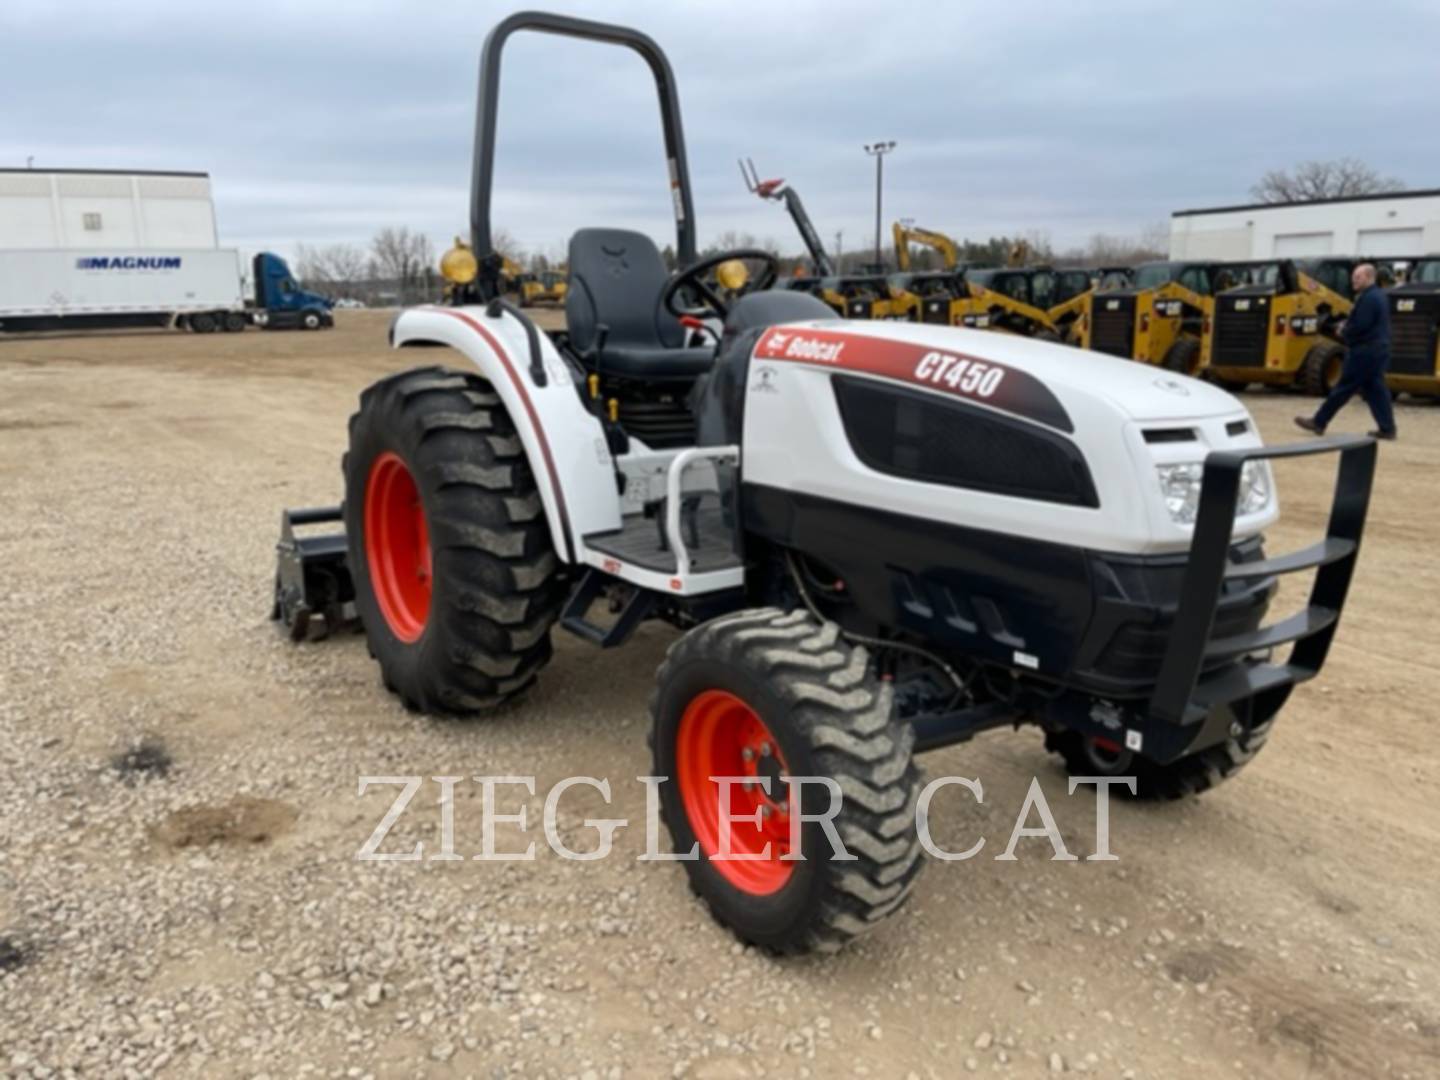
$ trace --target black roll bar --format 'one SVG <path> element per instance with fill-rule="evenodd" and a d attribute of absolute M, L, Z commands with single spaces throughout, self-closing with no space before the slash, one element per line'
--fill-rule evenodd
<path fill-rule="evenodd" d="M 534 31 L 628 47 L 640 55 L 649 66 L 657 85 L 677 235 L 676 256 L 682 269 L 696 259 L 694 209 L 675 77 L 666 55 L 652 38 L 632 28 L 541 12 L 520 12 L 506 18 L 492 29 L 483 43 L 480 65 L 471 195 L 471 246 L 481 264 L 480 288 L 485 299 L 498 294 L 499 259 L 494 257 L 490 219 L 502 51 L 508 39 L 517 31 Z"/>

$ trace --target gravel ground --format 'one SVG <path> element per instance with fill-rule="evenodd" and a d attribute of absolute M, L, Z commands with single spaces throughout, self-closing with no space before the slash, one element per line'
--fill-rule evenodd
<path fill-rule="evenodd" d="M 497 717 L 466 724 L 406 713 L 382 688 L 360 638 L 293 647 L 266 620 L 279 508 L 337 499 L 344 423 L 360 387 L 395 364 L 384 348 L 386 313 L 344 312 L 334 333 L 72 337 L 0 342 L 0 623 L 0 1074 L 116 1076 L 880 1076 L 1343 1077 L 1440 1076 L 1440 777 L 1431 643 L 1440 584 L 1430 553 L 1440 520 L 1434 489 L 1440 409 L 1402 406 L 1402 443 L 1385 447 L 1365 552 L 1330 667 L 1295 695 L 1264 755 L 1236 782 L 1183 806 L 1113 808 L 1113 862 L 1051 862 L 1044 840 L 1022 840 L 1017 863 L 998 862 L 1032 776 L 1039 777 L 1071 851 L 1093 851 L 1094 793 L 1066 796 L 1064 778 L 1033 732 L 995 734 L 924 758 L 928 773 L 981 777 L 985 803 L 952 789 L 935 803 L 936 841 L 956 851 L 986 837 L 982 858 L 929 866 L 908 909 L 840 957 L 779 962 L 740 947 L 701 912 L 676 866 L 636 860 L 644 850 L 644 710 L 653 673 L 672 633 L 652 626 L 616 656 L 565 637 L 535 693 Z M 502 809 L 525 804 L 534 823 L 550 785 L 575 771 L 611 779 L 613 805 L 577 789 L 561 805 L 562 835 L 578 848 L 595 842 L 585 817 L 629 817 L 610 859 L 578 864 L 541 850 L 535 862 L 355 860 L 396 789 L 357 790 L 361 775 L 537 775 L 537 796 L 501 790 Z M 1303 461 L 1280 474 L 1287 515 L 1275 541 L 1294 546 L 1322 522 L 1331 466 Z M 383 850 L 437 849 L 439 785 L 429 781 L 392 831 Z M 456 851 L 480 851 L 480 786 L 461 782 L 455 794 Z M 1257 393 L 1248 399 L 1269 439 L 1285 439 L 1298 399 Z M 1362 430 L 1367 418 L 1352 408 L 1339 427 Z M 524 846 L 502 827 L 501 849 Z"/>

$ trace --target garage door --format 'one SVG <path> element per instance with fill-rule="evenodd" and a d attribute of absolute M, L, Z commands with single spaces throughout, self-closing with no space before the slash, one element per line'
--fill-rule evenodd
<path fill-rule="evenodd" d="M 1360 230 L 1358 234 L 1358 255 L 1377 255 L 1400 256 L 1423 254 L 1423 228 L 1386 228 L 1382 229 Z"/>
<path fill-rule="evenodd" d="M 1333 231 L 1284 234 L 1276 234 L 1274 238 L 1274 257 L 1298 257 L 1315 256 L 1331 254 L 1333 250 Z"/>

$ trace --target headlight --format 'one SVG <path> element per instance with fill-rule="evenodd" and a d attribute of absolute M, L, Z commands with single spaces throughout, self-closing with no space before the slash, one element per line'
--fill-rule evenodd
<path fill-rule="evenodd" d="M 1257 513 L 1267 508 L 1271 501 L 1271 480 L 1268 464 L 1263 461 L 1248 461 L 1242 467 L 1239 496 L 1237 502 L 1237 513 L 1241 516 Z"/>
<path fill-rule="evenodd" d="M 1193 525 L 1197 517 L 1204 470 L 1203 463 L 1157 465 L 1159 482 L 1169 515 L 1176 524 Z M 1272 495 L 1269 469 L 1264 461 L 1248 461 L 1242 467 L 1237 503 L 1237 516 L 1245 516 L 1262 511 L 1270 505 Z"/>
<path fill-rule="evenodd" d="M 1171 519 L 1178 524 L 1194 524 L 1197 514 L 1204 467 L 1200 462 L 1157 466 L 1160 484 Z"/>

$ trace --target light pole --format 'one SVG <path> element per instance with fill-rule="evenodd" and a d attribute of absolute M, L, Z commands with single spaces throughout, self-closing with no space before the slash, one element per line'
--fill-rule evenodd
<path fill-rule="evenodd" d="M 896 142 L 892 140 L 864 145 L 864 151 L 876 159 L 876 202 L 875 225 L 875 263 L 878 271 L 882 264 L 881 248 L 883 165 L 883 157 L 897 146 Z"/>

